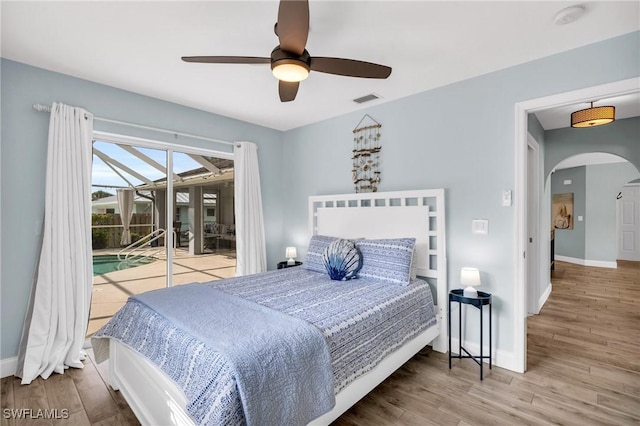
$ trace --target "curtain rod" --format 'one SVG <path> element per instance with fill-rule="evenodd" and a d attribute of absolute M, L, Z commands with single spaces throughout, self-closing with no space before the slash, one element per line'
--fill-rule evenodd
<path fill-rule="evenodd" d="M 94 121 L 99 121 L 132 127 L 174 135 L 175 137 L 180 136 L 223 144 L 234 146 L 236 143 L 227 141 L 205 137 L 197 135 L 164 129 L 141 125 L 133 123 L 103 118 L 93 116 Z M 39 104 L 34 104 L 33 109 L 40 112 L 51 112 L 51 106 Z"/>

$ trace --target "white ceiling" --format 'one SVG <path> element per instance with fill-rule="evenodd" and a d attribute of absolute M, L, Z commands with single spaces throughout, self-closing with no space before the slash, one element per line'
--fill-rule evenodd
<path fill-rule="evenodd" d="M 554 14 L 576 3 L 560 1 L 529 2 L 341 1 L 310 0 L 310 31 L 307 47 L 311 55 L 345 57 L 389 65 L 394 69 L 388 80 L 359 79 L 315 73 L 302 83 L 295 102 L 280 103 L 277 93 L 277 80 L 272 76 L 268 65 L 189 64 L 181 61 L 180 56 L 210 55 L 268 56 L 278 42 L 273 30 L 279 3 L 272 1 L 174 1 L 108 2 L 86 1 L 56 2 L 2 1 L 2 56 L 9 59 L 215 113 L 282 130 L 290 129 L 437 87 L 634 31 L 640 30 L 640 1 L 617 2 L 609 1 L 582 3 L 587 12 L 578 20 L 568 25 L 554 25 Z M 382 99 L 358 106 L 352 99 L 376 92 Z"/>

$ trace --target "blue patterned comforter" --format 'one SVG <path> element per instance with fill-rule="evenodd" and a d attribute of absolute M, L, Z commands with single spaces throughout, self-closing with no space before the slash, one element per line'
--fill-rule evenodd
<path fill-rule="evenodd" d="M 288 268 L 256 275 L 234 278 L 202 284 L 279 311 L 309 322 L 318 328 L 327 342 L 333 369 L 333 382 L 337 393 L 362 374 L 374 368 L 386 356 L 420 333 L 436 323 L 433 301 L 428 284 L 418 279 L 409 286 L 399 286 L 368 279 L 358 279 L 345 282 L 332 280 L 325 274 L 298 268 Z M 200 340 L 186 333 L 168 320 L 134 299 L 130 300 L 95 336 L 94 346 L 109 337 L 119 340 L 151 360 L 184 390 L 187 401 L 187 410 L 199 425 L 237 425 L 246 424 L 237 384 L 231 365 L 220 353 L 210 349 Z"/>

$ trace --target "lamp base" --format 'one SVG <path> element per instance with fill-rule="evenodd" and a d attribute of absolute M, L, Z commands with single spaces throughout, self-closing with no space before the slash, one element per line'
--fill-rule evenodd
<path fill-rule="evenodd" d="M 295 265 L 295 260 L 293 258 L 290 258 L 287 260 L 287 264 L 288 266 Z"/>
<path fill-rule="evenodd" d="M 477 298 L 478 296 L 477 290 L 472 286 L 468 286 L 464 289 L 463 294 L 464 297 Z"/>

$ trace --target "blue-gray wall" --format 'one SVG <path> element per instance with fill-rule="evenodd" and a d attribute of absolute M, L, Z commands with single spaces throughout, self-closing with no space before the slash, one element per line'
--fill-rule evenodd
<path fill-rule="evenodd" d="M 278 259 L 285 244 L 305 247 L 308 241 L 307 218 L 307 198 L 311 195 L 352 192 L 351 173 L 352 130 L 366 112 L 382 123 L 381 191 L 445 187 L 447 198 L 448 267 L 451 288 L 458 287 L 457 278 L 461 266 L 476 266 L 482 271 L 483 289 L 494 293 L 494 349 L 508 357 L 513 351 L 513 312 L 515 265 L 514 208 L 501 206 L 501 192 L 515 188 L 514 153 L 514 103 L 639 76 L 640 52 L 640 32 L 630 34 L 366 109 L 283 133 L 7 61 L 2 62 L 2 287 L 2 344 L 0 355 L 3 359 L 15 355 L 36 260 L 38 243 L 34 230 L 42 219 L 47 116 L 31 110 L 32 103 L 58 101 L 85 107 L 96 115 L 232 140 L 252 140 L 260 145 L 260 160 L 270 265 Z M 473 218 L 489 219 L 489 236 L 472 235 L 470 229 Z"/>
<path fill-rule="evenodd" d="M 586 230 L 584 218 L 586 214 L 586 168 L 584 166 L 559 170 L 551 175 L 551 185 L 552 203 L 554 194 L 558 194 L 573 193 L 573 229 L 555 229 L 555 255 L 568 257 L 578 259 L 585 259 L 585 238 Z M 565 180 L 570 180 L 571 184 L 564 184 Z M 577 220 L 580 215 L 584 219 L 581 221 Z M 547 214 L 554 214 L 551 211 Z M 551 223 L 553 227 L 553 219 Z"/>
<path fill-rule="evenodd" d="M 539 142 L 544 141 L 544 135 L 545 131 L 537 118 L 534 113 L 529 113 L 527 118 L 528 120 L 527 127 L 528 125 L 528 131 L 535 140 Z"/>
<path fill-rule="evenodd" d="M 556 229 L 555 234 L 555 255 L 567 257 L 590 264 L 613 264 L 617 258 L 616 197 L 624 185 L 640 177 L 640 172 L 629 162 L 591 165 L 559 170 L 551 174 L 551 184 L 552 194 L 569 192 L 574 194 L 574 230 Z M 570 185 L 563 184 L 566 179 L 573 180 Z M 583 216 L 583 221 L 578 221 L 578 216 Z"/>
<path fill-rule="evenodd" d="M 282 132 L 163 101 L 3 59 L 1 63 L 1 161 L 2 195 L 1 230 L 2 238 L 1 280 L 0 359 L 16 356 L 20 335 L 38 256 L 44 205 L 46 151 L 49 115 L 32 110 L 33 103 L 49 105 L 55 101 L 86 108 L 96 116 L 213 137 L 217 139 L 251 141 L 258 145 L 266 230 L 268 265 L 274 267 L 283 255 L 285 246 L 282 240 Z M 221 150 L 230 148 L 201 141 L 175 139 L 170 135 L 143 131 L 128 127 L 123 128 L 96 121 L 95 129 L 187 145 Z"/>
<path fill-rule="evenodd" d="M 575 192 L 580 200 L 581 212 L 575 211 L 575 219 L 580 214 L 585 217 L 585 221 L 581 223 L 574 220 L 575 230 L 556 230 L 555 249 L 556 255 L 594 262 L 615 262 L 617 254 L 617 238 L 615 226 L 615 205 L 605 207 L 605 202 L 608 198 L 607 191 L 614 191 L 640 174 L 640 117 L 620 119 L 608 125 L 585 129 L 564 128 L 544 131 L 545 146 L 544 155 L 544 175 L 551 180 L 552 193 Z M 604 152 L 618 155 L 630 162 L 616 165 L 581 167 L 557 171 L 549 176 L 554 167 L 564 160 L 577 155 L 591 152 Z M 573 187 L 565 187 L 562 183 L 564 179 L 571 179 L 574 173 L 581 177 L 574 179 Z"/>
<path fill-rule="evenodd" d="M 585 221 L 586 225 L 585 242 L 585 260 L 590 261 L 615 262 L 618 254 L 617 246 L 618 238 L 616 226 L 617 221 L 616 214 L 616 197 L 624 185 L 640 177 L 640 171 L 628 162 L 620 163 L 593 165 L 586 166 L 586 212 Z M 640 138 L 637 143 L 640 145 Z"/>
<path fill-rule="evenodd" d="M 604 152 L 618 155 L 636 166 L 640 171 L 640 117 L 620 119 L 610 124 L 593 128 L 585 128 L 581 129 L 571 128 L 554 129 L 545 132 L 546 147 L 544 160 L 545 164 L 545 177 L 562 161 L 578 154 L 593 152 Z M 636 68 L 640 68 L 639 63 Z"/>
<path fill-rule="evenodd" d="M 639 32 L 620 37 L 450 85 L 286 132 L 284 142 L 284 176 L 296 176 L 297 182 L 289 188 L 284 204 L 289 218 L 285 231 L 284 241 L 303 247 L 308 237 L 306 214 L 308 195 L 353 192 L 351 169 L 352 130 L 366 112 L 382 124 L 381 178 L 380 191 L 442 187 L 446 189 L 447 203 L 448 274 L 451 288 L 458 287 L 457 279 L 461 266 L 477 266 L 482 272 L 482 289 L 494 293 L 496 350 L 507 356 L 513 353 L 514 317 L 513 311 L 515 268 L 514 207 L 501 207 L 502 190 L 513 190 L 515 186 L 514 155 L 514 103 L 639 76 L 640 58 Z M 475 217 L 489 220 L 489 236 L 471 235 L 471 221 Z M 545 139 L 545 151 L 550 144 Z"/>

